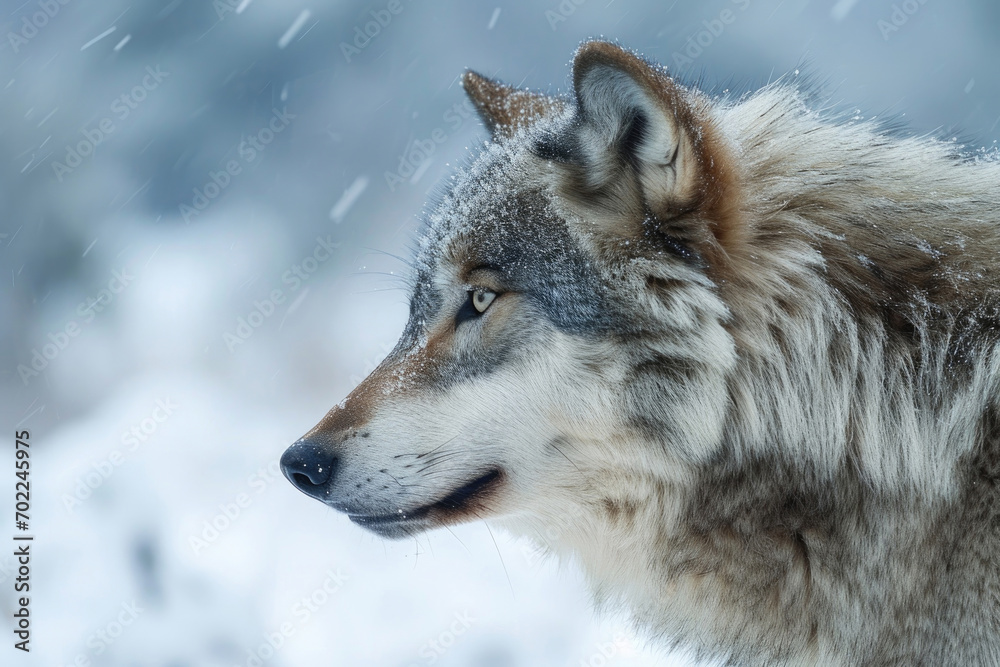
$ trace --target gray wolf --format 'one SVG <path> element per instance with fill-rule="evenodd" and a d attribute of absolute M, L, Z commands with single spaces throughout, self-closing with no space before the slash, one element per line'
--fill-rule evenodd
<path fill-rule="evenodd" d="M 377 369 L 282 457 L 284 472 L 298 488 L 374 532 L 392 539 L 477 518 L 504 527 L 582 565 L 600 605 L 626 608 L 649 636 L 706 660 L 740 665 L 1000 665 L 1000 216 L 1000 161 L 963 155 L 954 144 L 886 132 L 877 125 L 815 112 L 796 87 L 780 82 L 738 99 L 714 98 L 677 82 L 662 68 L 610 42 L 588 42 L 575 54 L 570 95 L 552 96 L 515 89 L 470 72 L 463 83 L 493 138 L 429 212 L 416 251 L 409 320 L 398 344 Z"/>

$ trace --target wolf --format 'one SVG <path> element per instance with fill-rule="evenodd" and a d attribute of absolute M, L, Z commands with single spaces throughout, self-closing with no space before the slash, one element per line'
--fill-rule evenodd
<path fill-rule="evenodd" d="M 470 71 L 463 85 L 492 137 L 427 212 L 415 254 L 408 322 L 396 347 L 360 385 L 282 456 L 283 472 L 296 487 L 382 537 L 399 538 L 482 518 L 582 566 L 599 607 L 623 608 L 653 641 L 714 663 L 748 665 L 1000 665 L 1000 162 L 991 154 L 968 155 L 955 145 L 812 109 L 808 90 L 783 80 L 741 97 L 716 97 L 684 85 L 661 67 L 614 43 L 590 41 L 578 48 L 572 66 L 572 91 L 561 96 L 516 89 Z"/>

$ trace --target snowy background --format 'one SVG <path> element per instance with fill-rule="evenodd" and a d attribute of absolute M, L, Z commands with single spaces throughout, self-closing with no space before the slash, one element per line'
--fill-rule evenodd
<path fill-rule="evenodd" d="M 614 616 L 594 617 L 578 571 L 539 560 L 532 548 L 478 524 L 401 543 L 384 543 L 290 487 L 276 471 L 279 454 L 348 392 L 393 344 L 407 314 L 401 262 L 429 191 L 485 135 L 465 105 L 457 78 L 466 67 L 536 89 L 566 90 L 572 51 L 584 37 L 618 39 L 711 90 L 739 93 L 798 69 L 822 89 L 835 108 L 886 119 L 976 147 L 991 147 L 1000 135 L 1000 5 L 993 0 L 648 0 L 560 0 L 493 3 L 283 0 L 2 0 L 0 55 L 0 400 L 7 463 L 0 461 L 0 516 L 13 522 L 13 430 L 31 429 L 34 555 L 32 576 L 33 650 L 29 657 L 12 649 L 13 549 L 0 546 L 2 665 L 254 666 L 417 666 L 682 665 L 685 658 L 649 649 Z M 379 17 L 378 33 L 364 42 L 357 33 Z M 421 154 L 431 135 L 447 138 Z"/>

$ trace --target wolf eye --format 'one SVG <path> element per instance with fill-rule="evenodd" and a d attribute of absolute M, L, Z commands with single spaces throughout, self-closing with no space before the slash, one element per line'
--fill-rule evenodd
<path fill-rule="evenodd" d="M 468 291 L 468 298 L 457 313 L 455 323 L 456 327 L 465 321 L 476 318 L 483 314 L 495 299 L 497 295 L 495 292 L 485 289 L 477 289 Z"/>
<path fill-rule="evenodd" d="M 471 298 L 474 307 L 478 313 L 482 313 L 486 310 L 496 297 L 496 293 L 488 290 L 479 289 L 472 292 Z"/>

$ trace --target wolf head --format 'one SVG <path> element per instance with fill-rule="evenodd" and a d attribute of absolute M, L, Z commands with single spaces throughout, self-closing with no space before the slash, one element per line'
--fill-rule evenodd
<path fill-rule="evenodd" d="M 715 268 L 722 265 L 738 204 L 726 146 L 705 99 L 674 82 L 665 71 L 610 43 L 590 42 L 574 58 L 572 98 L 555 98 L 517 90 L 468 72 L 463 85 L 494 137 L 428 216 L 418 247 L 408 323 L 397 345 L 376 370 L 281 457 L 284 473 L 296 487 L 382 536 L 396 538 L 435 527 L 476 519 L 498 519 L 512 528 L 558 524 L 560 536 L 571 540 L 572 526 L 611 511 L 629 512 L 629 499 L 663 491 L 664 482 L 685 474 L 688 464 L 710 457 L 718 444 L 726 399 L 724 376 L 735 360 L 733 341 L 726 330 L 727 310 L 717 294 Z"/>
<path fill-rule="evenodd" d="M 494 137 L 431 212 L 418 246 L 409 321 L 397 346 L 374 372 L 282 457 L 283 471 L 299 489 L 381 535 L 396 538 L 463 521 L 485 519 L 541 541 L 555 552 L 579 557 L 598 600 L 626 602 L 639 622 L 730 664 L 876 664 L 908 662 L 996 664 L 996 526 L 1000 376 L 1000 298 L 995 269 L 1000 245 L 1000 161 L 965 158 L 943 142 L 888 135 L 872 122 L 830 118 L 808 109 L 793 86 L 775 85 L 736 101 L 710 99 L 673 81 L 663 70 L 612 44 L 591 41 L 575 55 L 572 95 L 556 99 L 513 89 L 469 72 L 463 84 Z"/>

